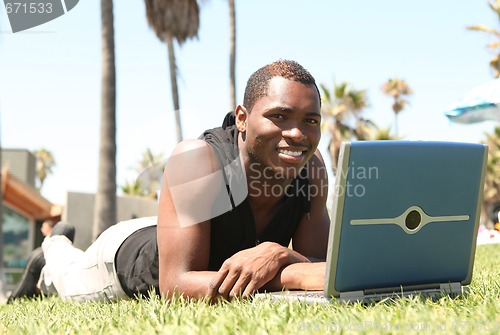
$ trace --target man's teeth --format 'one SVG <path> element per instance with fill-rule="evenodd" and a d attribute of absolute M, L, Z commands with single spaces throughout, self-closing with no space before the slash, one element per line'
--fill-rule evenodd
<path fill-rule="evenodd" d="M 296 157 L 301 155 L 302 153 L 302 151 L 296 151 L 284 150 L 280 149 L 279 152 L 283 154 L 292 156 Z"/>

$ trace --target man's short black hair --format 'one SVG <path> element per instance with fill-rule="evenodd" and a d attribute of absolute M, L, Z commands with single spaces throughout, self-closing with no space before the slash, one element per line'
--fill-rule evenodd
<path fill-rule="evenodd" d="M 244 95 L 244 99 L 243 104 L 247 109 L 250 112 L 257 100 L 262 97 L 268 95 L 269 81 L 275 77 L 282 77 L 289 80 L 302 83 L 302 84 L 314 86 L 318 94 L 321 106 L 321 100 L 319 91 L 314 78 L 308 71 L 297 62 L 290 60 L 278 60 L 259 69 L 252 74 L 248 80 Z"/>

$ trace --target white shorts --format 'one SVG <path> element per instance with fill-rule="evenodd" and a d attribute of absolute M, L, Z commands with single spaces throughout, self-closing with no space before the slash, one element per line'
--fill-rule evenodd
<path fill-rule="evenodd" d="M 46 237 L 42 245 L 46 264 L 42 271 L 38 285 L 44 294 L 52 294 L 56 293 L 64 300 L 91 301 L 113 301 L 129 298 L 120 285 L 115 266 L 115 257 L 118 250 L 127 237 L 140 229 L 157 224 L 157 217 L 146 217 L 117 223 L 103 232 L 98 238 L 85 252 L 73 246 L 69 239 L 61 235 Z"/>

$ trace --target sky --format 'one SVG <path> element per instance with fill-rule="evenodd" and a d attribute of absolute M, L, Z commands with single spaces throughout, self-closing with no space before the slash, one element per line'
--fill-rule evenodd
<path fill-rule="evenodd" d="M 356 89 L 367 89 L 369 105 L 363 114 L 382 128 L 394 126 L 391 98 L 381 93 L 381 85 L 390 78 L 396 76 L 407 81 L 414 91 L 409 107 L 399 115 L 399 133 L 404 139 L 479 142 L 485 139 L 485 132 L 491 132 L 496 124 L 492 122 L 464 125 L 450 123 L 443 112 L 473 88 L 493 79 L 488 65 L 491 55 L 485 47 L 490 40 L 486 35 L 465 30 L 466 26 L 480 23 L 498 28 L 499 22 L 485 1 L 459 0 L 424 0 L 411 2 L 396 0 L 362 1 L 328 0 L 299 1 L 295 0 L 236 0 L 237 44 L 237 101 L 241 102 L 247 78 L 258 68 L 279 59 L 295 59 L 312 73 L 318 83 L 332 88 L 335 82 L 350 82 Z M 52 152 L 57 164 L 43 186 L 42 195 L 54 203 L 64 204 L 66 191 L 96 193 L 98 164 L 101 69 L 100 0 L 82 0 L 73 9 L 57 19 L 22 32 L 12 33 L 5 9 L 0 7 L 0 137 L 2 147 L 35 151 L 43 147 Z M 136 167 L 146 149 L 166 158 L 176 145 L 175 123 L 170 88 L 166 45 L 158 39 L 146 20 L 144 0 L 114 0 L 117 88 L 117 182 L 119 186 L 137 177 Z M 179 73 L 180 99 L 184 138 L 196 138 L 206 129 L 219 126 L 229 109 L 229 14 L 226 0 L 204 0 L 202 4 L 198 38 L 176 47 Z M 327 158 L 328 136 L 324 134 L 319 148 Z"/>

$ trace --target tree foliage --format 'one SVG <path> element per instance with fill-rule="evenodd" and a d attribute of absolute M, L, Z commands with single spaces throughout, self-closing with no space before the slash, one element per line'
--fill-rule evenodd
<path fill-rule="evenodd" d="M 392 109 L 395 115 L 395 132 L 397 137 L 399 135 L 398 130 L 398 114 L 403 110 L 404 110 L 409 103 L 407 97 L 413 94 L 413 89 L 408 85 L 406 81 L 395 77 L 390 79 L 382 85 L 382 89 L 383 93 L 393 98 Z"/>
<path fill-rule="evenodd" d="M 199 6 L 197 0 L 145 0 L 147 21 L 154 31 L 159 39 L 167 44 L 169 61 L 171 88 L 172 97 L 176 123 L 177 143 L 183 140 L 178 88 L 177 81 L 178 69 L 176 63 L 176 59 L 174 45 L 174 39 L 181 45 L 188 39 L 197 37 L 199 26 Z"/>
<path fill-rule="evenodd" d="M 375 125 L 370 121 L 362 116 L 363 109 L 368 106 L 368 99 L 366 90 L 357 90 L 350 84 L 346 82 L 335 83 L 332 92 L 323 84 L 320 85 L 322 96 L 322 113 L 323 117 L 322 126 L 322 132 L 329 132 L 331 138 L 328 146 L 334 172 L 337 166 L 340 145 L 343 141 L 360 140 L 365 140 L 370 138 L 371 128 Z"/>
<path fill-rule="evenodd" d="M 490 66 L 493 72 L 493 76 L 496 78 L 500 78 L 500 31 L 482 24 L 476 24 L 478 25 L 467 26 L 466 29 L 473 31 L 479 31 L 487 34 L 491 37 L 492 41 L 487 44 L 487 48 L 493 53 L 493 55 L 490 61 Z M 489 7 L 500 21 L 500 0 L 497 0 L 488 2 Z"/>
<path fill-rule="evenodd" d="M 488 150 L 487 169 L 485 179 L 483 197 L 483 213 L 488 213 L 489 208 L 496 205 L 500 205 L 500 127 L 496 127 L 492 133 L 486 133 L 486 143 L 488 146 Z"/>
<path fill-rule="evenodd" d="M 45 148 L 42 148 L 33 152 L 33 153 L 36 158 L 36 168 L 37 188 L 40 192 L 42 188 L 44 183 L 44 182 L 48 176 L 53 173 L 53 169 L 56 165 L 56 163 L 52 153 Z"/>
<path fill-rule="evenodd" d="M 143 153 L 142 158 L 135 167 L 138 177 L 132 181 L 128 180 L 121 186 L 121 190 L 124 194 L 134 196 L 151 198 L 156 199 L 158 192 L 160 189 L 163 172 L 165 165 L 165 161 L 162 154 L 153 154 L 149 148 Z"/>

